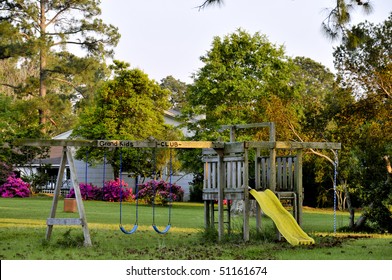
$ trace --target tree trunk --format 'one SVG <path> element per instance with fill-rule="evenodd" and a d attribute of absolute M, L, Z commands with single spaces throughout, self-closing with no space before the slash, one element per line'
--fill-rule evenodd
<path fill-rule="evenodd" d="M 45 99 L 47 90 L 46 85 L 46 75 L 47 57 L 46 34 L 46 21 L 45 8 L 46 0 L 41 0 L 40 3 L 40 40 L 41 38 L 40 47 L 40 80 L 39 97 L 43 100 Z M 39 124 L 42 126 L 41 130 L 44 134 L 46 131 L 45 127 L 47 118 L 47 108 L 45 106 L 39 109 Z"/>
<path fill-rule="evenodd" d="M 347 183 L 345 182 L 344 181 L 343 186 L 344 190 L 346 199 L 347 205 L 349 212 L 350 216 L 349 217 L 349 228 L 353 228 L 354 227 L 355 211 L 353 207 L 352 208 L 351 198 L 347 187 Z"/>

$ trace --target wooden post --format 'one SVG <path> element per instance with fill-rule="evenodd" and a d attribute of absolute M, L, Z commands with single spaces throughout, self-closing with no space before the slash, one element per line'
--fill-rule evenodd
<path fill-rule="evenodd" d="M 243 222 L 243 237 L 244 241 L 249 241 L 249 219 L 250 209 L 248 184 L 249 182 L 249 176 L 248 153 L 248 149 L 245 149 L 244 154 L 243 176 L 244 197 L 244 201 Z"/>
<path fill-rule="evenodd" d="M 59 196 L 61 189 L 62 182 L 64 175 L 66 165 L 67 157 L 66 153 L 67 153 L 66 147 L 63 147 L 62 155 L 57 178 L 56 183 L 51 209 L 49 217 L 49 219 L 54 218 L 55 218 L 57 209 Z M 47 225 L 46 236 L 46 240 L 49 240 L 51 236 L 53 228 L 53 225 Z"/>
<path fill-rule="evenodd" d="M 92 245 L 90 236 L 84 207 L 80 190 L 79 183 L 77 179 L 75 164 L 73 158 L 72 152 L 72 148 L 71 147 L 67 147 L 66 152 L 69 166 L 71 175 L 71 179 L 74 187 L 75 195 L 76 200 L 80 219 L 82 222 L 83 231 L 84 235 L 84 245 L 86 246 L 90 246 Z"/>
<path fill-rule="evenodd" d="M 260 181 L 261 173 L 261 165 L 260 160 L 259 158 L 261 154 L 261 149 L 256 147 L 255 171 L 255 189 L 257 190 L 261 189 L 261 179 Z M 261 209 L 258 203 L 256 203 L 256 228 L 257 232 L 260 232 L 262 227 L 261 210 Z"/>
<path fill-rule="evenodd" d="M 295 192 L 297 195 L 297 204 L 296 202 L 297 210 L 297 221 L 300 226 L 302 226 L 302 215 L 303 195 L 303 186 L 302 181 L 303 177 L 302 172 L 303 150 L 302 149 L 298 149 L 297 151 L 297 155 L 295 167 L 295 176 L 296 180 L 295 185 Z"/>
<path fill-rule="evenodd" d="M 217 178 L 218 182 L 218 235 L 219 241 L 221 241 L 224 235 L 224 206 L 223 202 L 224 198 L 225 176 L 225 163 L 223 159 L 224 155 L 224 151 L 222 149 L 218 149 L 220 150 L 217 150 L 218 158 L 218 169 L 217 167 L 218 174 Z"/>
<path fill-rule="evenodd" d="M 210 219 L 210 201 L 208 200 L 204 200 L 204 219 L 205 229 L 209 228 L 210 226 L 211 228 Z"/>
<path fill-rule="evenodd" d="M 230 142 L 233 143 L 235 142 L 236 134 L 236 126 L 234 125 L 230 127 Z"/>
<path fill-rule="evenodd" d="M 269 169 L 270 173 L 269 184 L 269 189 L 274 192 L 275 192 L 276 188 L 276 146 L 274 145 L 270 150 L 270 165 Z M 269 141 L 271 142 L 275 142 L 276 140 L 275 136 L 276 134 L 275 127 L 274 123 L 270 123 L 270 130 Z"/>

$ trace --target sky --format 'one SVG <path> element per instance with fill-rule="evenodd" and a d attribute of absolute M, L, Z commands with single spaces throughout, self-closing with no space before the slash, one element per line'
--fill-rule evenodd
<path fill-rule="evenodd" d="M 158 82 L 170 75 L 186 83 L 192 83 L 192 74 L 196 73 L 203 65 L 199 58 L 211 49 L 213 38 L 217 36 L 222 37 L 235 32 L 239 27 L 251 34 L 258 32 L 267 36 L 270 41 L 278 46 L 283 45 L 287 55 L 292 57 L 301 56 L 308 57 L 324 65 L 334 73 L 333 60 L 333 47 L 337 45 L 324 36 L 321 30 L 321 24 L 327 15 L 327 9 L 333 7 L 335 0 L 225 0 L 223 6 L 212 6 L 201 10 L 197 8 L 205 0 L 101 0 L 102 18 L 104 22 L 118 27 L 122 38 L 115 49 L 115 59 L 130 63 L 132 68 L 139 68 Z M 365 21 L 379 23 L 387 19 L 392 10 L 392 0 L 371 0 L 374 10 L 372 14 L 366 15 L 357 9 L 353 14 L 353 24 Z"/>

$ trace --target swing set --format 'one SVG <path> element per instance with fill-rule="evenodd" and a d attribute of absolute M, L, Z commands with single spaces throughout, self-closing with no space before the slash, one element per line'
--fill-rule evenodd
<path fill-rule="evenodd" d="M 249 240 L 249 211 L 250 195 L 257 200 L 261 201 L 259 206 L 265 206 L 265 202 L 271 203 L 272 197 L 263 197 L 257 192 L 263 189 L 260 180 L 262 172 L 257 177 L 255 190 L 248 190 L 249 178 L 249 171 L 248 152 L 252 149 L 256 149 L 257 159 L 256 166 L 262 166 L 264 159 L 268 164 L 267 188 L 269 192 L 278 196 L 282 194 L 286 195 L 287 191 L 279 192 L 277 179 L 280 173 L 273 166 L 279 166 L 279 159 L 276 154 L 277 150 L 291 150 L 296 151 L 296 157 L 294 162 L 289 158 L 282 163 L 286 169 L 294 170 L 294 190 L 290 192 L 298 207 L 296 217 L 300 229 L 302 214 L 303 191 L 302 186 L 302 161 L 303 149 L 327 149 L 335 151 L 341 149 L 341 143 L 323 142 L 299 142 L 275 141 L 275 128 L 274 123 L 253 124 L 230 126 L 232 137 L 236 128 L 263 127 L 268 127 L 270 131 L 270 141 L 256 142 L 234 142 L 234 136 L 230 142 L 198 141 L 161 141 L 151 140 L 145 141 L 123 140 L 70 140 L 54 139 L 50 140 L 28 139 L 18 139 L 12 144 L 20 146 L 33 146 L 37 147 L 50 146 L 63 146 L 63 151 L 59 171 L 56 183 L 50 215 L 47 222 L 46 240 L 50 239 L 54 225 L 82 225 L 84 236 L 84 246 L 92 245 L 76 172 L 73 156 L 73 147 L 124 148 L 151 148 L 155 150 L 161 148 L 170 149 L 203 149 L 205 170 L 205 176 L 203 192 L 203 197 L 205 209 L 205 227 L 214 226 L 214 210 L 213 203 L 218 200 L 218 225 L 219 241 L 224 235 L 224 199 L 238 199 L 244 201 L 243 222 L 243 241 Z M 67 161 L 69 166 L 72 184 L 74 187 L 76 202 L 80 218 L 56 218 L 56 211 L 60 193 L 62 181 Z M 170 152 L 170 198 L 168 210 L 168 224 L 162 231 L 156 224 L 155 215 L 155 195 L 152 204 L 153 217 L 152 226 L 155 232 L 162 235 L 167 233 L 171 227 L 172 195 L 171 183 L 172 177 L 172 155 Z M 127 230 L 123 224 L 123 198 L 120 199 L 120 230 L 125 234 L 134 234 L 138 228 L 138 180 L 136 180 L 136 205 L 135 222 L 131 229 Z M 262 149 L 269 150 L 270 155 L 268 159 L 259 156 Z M 122 182 L 121 174 L 122 170 L 122 155 L 120 151 L 120 182 Z M 256 216 L 257 228 L 260 228 L 260 213 Z M 286 177 L 282 176 L 284 183 Z M 288 174 L 292 173 L 283 171 Z"/>
<path fill-rule="evenodd" d="M 156 233 L 164 235 L 169 232 L 171 226 L 172 192 L 172 152 L 170 149 L 170 157 L 169 164 L 170 168 L 169 175 L 169 187 L 170 185 L 169 191 L 168 222 L 164 230 L 160 230 L 155 221 L 156 212 L 155 209 L 155 205 L 156 189 L 153 190 L 154 195 L 152 203 L 153 214 L 152 215 L 152 226 Z M 133 226 L 130 230 L 126 230 L 122 223 L 122 201 L 123 203 L 122 194 L 122 189 L 123 191 L 122 184 L 122 153 L 120 149 L 120 165 L 119 174 L 121 192 L 120 195 L 120 224 L 119 226 L 121 231 L 125 234 L 132 234 L 136 232 L 138 228 L 138 208 L 139 204 L 138 200 L 138 176 L 136 176 L 135 189 L 136 196 L 135 199 L 136 206 L 135 215 L 135 221 Z M 154 174 L 156 169 L 156 154 L 154 151 Z M 154 175 L 154 179 L 156 179 Z"/>
<path fill-rule="evenodd" d="M 48 147 L 59 146 L 63 147 L 62 155 L 59 168 L 52 204 L 50 215 L 46 222 L 47 226 L 46 239 L 50 239 L 54 224 L 66 226 L 77 225 L 82 226 L 84 237 L 84 246 L 91 246 L 92 244 L 86 216 L 81 194 L 73 156 L 75 147 L 121 148 L 163 148 L 167 149 L 208 148 L 222 148 L 224 144 L 221 142 L 199 141 L 145 141 L 123 140 L 79 140 L 57 139 L 18 139 L 13 144 L 19 146 Z M 69 167 L 72 184 L 74 187 L 75 197 L 79 218 L 56 218 L 56 214 L 62 182 L 67 162 Z M 152 227 L 156 233 L 163 235 L 168 233 L 171 228 L 172 200 L 172 193 L 171 182 L 173 173 L 172 168 L 172 153 L 170 153 L 170 198 L 168 210 L 168 223 L 164 229 L 159 229 L 156 223 L 155 195 L 152 203 L 153 215 Z M 122 219 L 123 213 L 123 198 L 120 199 L 120 230 L 125 234 L 132 234 L 136 232 L 138 228 L 138 197 L 136 196 L 136 218 L 133 226 L 129 231 L 124 227 Z M 120 154 L 120 169 L 122 169 L 122 154 Z M 139 185 L 136 180 L 136 187 Z M 121 176 L 122 170 L 119 171 Z M 122 177 L 119 181 L 122 182 Z M 104 160 L 106 164 L 106 157 Z M 104 166 L 104 173 L 106 171 Z"/>

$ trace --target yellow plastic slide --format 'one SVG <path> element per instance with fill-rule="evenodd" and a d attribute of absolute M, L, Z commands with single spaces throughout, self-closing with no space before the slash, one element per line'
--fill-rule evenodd
<path fill-rule="evenodd" d="M 253 189 L 249 192 L 257 201 L 261 208 L 263 212 L 271 218 L 276 225 L 279 231 L 291 245 L 309 245 L 315 243 L 314 239 L 310 237 L 303 231 L 294 218 L 283 206 L 277 197 L 272 191 L 268 189 L 262 192 L 258 192 Z"/>

